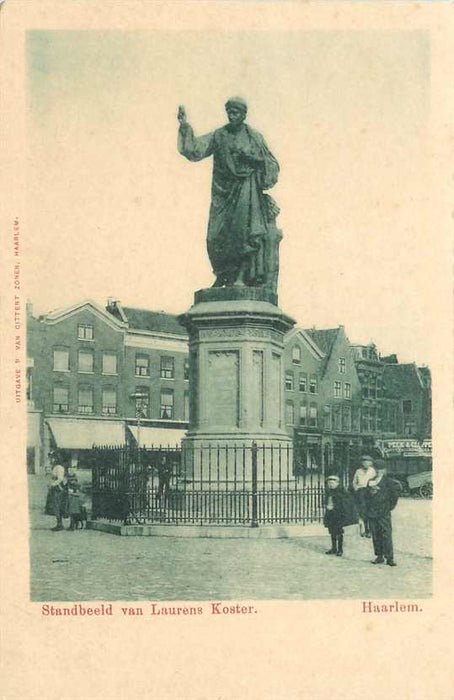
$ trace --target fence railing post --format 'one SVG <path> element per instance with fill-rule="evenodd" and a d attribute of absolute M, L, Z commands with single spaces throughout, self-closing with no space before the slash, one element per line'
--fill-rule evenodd
<path fill-rule="evenodd" d="M 257 509 L 257 445 L 255 441 L 252 444 L 251 456 L 252 476 L 252 507 L 251 528 L 258 528 Z"/>

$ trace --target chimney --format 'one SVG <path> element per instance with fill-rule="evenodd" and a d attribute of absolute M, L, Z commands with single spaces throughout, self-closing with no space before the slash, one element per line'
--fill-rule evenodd
<path fill-rule="evenodd" d="M 27 317 L 33 317 L 33 303 L 29 300 L 27 300 L 26 303 L 26 313 Z"/>

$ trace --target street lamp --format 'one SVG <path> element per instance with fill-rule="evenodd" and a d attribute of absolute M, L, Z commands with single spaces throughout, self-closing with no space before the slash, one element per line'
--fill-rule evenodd
<path fill-rule="evenodd" d="M 132 394 L 131 393 L 130 398 L 135 401 L 135 416 L 137 421 L 137 425 L 138 429 L 137 436 L 139 463 L 140 465 L 140 432 L 142 420 L 145 416 L 146 405 L 146 399 L 148 399 L 148 394 L 140 392 L 136 392 Z"/>

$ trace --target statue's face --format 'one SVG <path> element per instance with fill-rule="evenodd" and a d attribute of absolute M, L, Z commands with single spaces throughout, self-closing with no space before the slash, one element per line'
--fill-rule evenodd
<path fill-rule="evenodd" d="M 244 111 L 238 108 L 233 106 L 229 106 L 226 110 L 228 118 L 230 123 L 235 125 L 240 124 L 244 121 L 246 115 Z"/>

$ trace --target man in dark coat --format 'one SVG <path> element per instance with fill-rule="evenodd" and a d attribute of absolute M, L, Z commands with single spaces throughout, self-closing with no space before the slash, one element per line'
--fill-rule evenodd
<path fill-rule="evenodd" d="M 343 529 L 344 527 L 358 522 L 358 517 L 353 499 L 340 485 L 340 479 L 337 475 L 332 475 L 327 478 L 327 485 L 324 524 L 327 528 L 331 536 L 332 547 L 325 554 L 335 554 L 342 557 L 343 551 Z"/>
<path fill-rule="evenodd" d="M 369 481 L 367 488 L 366 501 L 366 512 L 369 519 L 376 558 L 372 563 L 381 564 L 385 562 L 390 566 L 396 566 L 394 559 L 392 536 L 392 528 L 391 513 L 397 503 L 400 491 L 397 483 L 393 480 L 386 476 L 386 467 L 383 460 L 376 460 L 375 465 L 377 476 Z"/>

